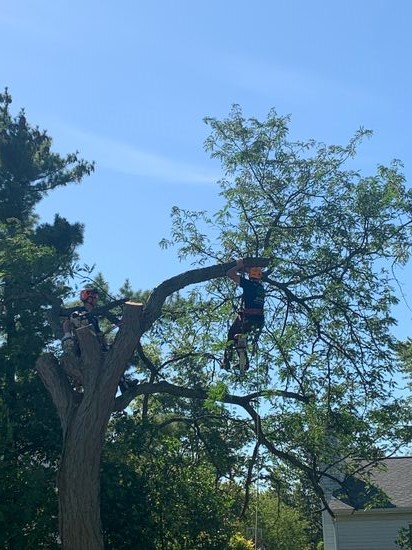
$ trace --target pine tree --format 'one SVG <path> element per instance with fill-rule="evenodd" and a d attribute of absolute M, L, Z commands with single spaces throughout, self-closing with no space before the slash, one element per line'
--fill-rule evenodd
<path fill-rule="evenodd" d="M 61 440 L 58 422 L 50 399 L 35 371 L 35 362 L 46 344 L 51 344 L 54 338 L 50 327 L 45 321 L 45 311 L 64 297 L 68 290 L 65 283 L 73 262 L 76 258 L 75 249 L 83 240 L 83 227 L 80 223 L 71 224 L 57 214 L 53 224 L 39 224 L 34 211 L 38 202 L 55 188 L 79 181 L 93 169 L 92 165 L 78 159 L 76 155 L 61 156 L 51 152 L 51 139 L 47 133 L 29 125 L 22 110 L 15 118 L 10 111 L 11 97 L 6 89 L 0 96 L 0 365 L 0 424 L 2 435 L 0 446 L 0 469 L 2 498 L 0 498 L 0 544 L 1 548 L 35 547 L 39 541 L 53 548 L 57 535 L 54 481 Z"/>

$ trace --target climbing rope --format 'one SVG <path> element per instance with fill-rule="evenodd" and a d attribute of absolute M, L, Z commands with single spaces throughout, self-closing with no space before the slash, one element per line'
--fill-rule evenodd
<path fill-rule="evenodd" d="M 257 450 L 256 459 L 257 469 L 255 489 L 255 531 L 254 544 L 255 550 L 259 549 L 258 548 L 258 538 L 259 516 L 259 506 L 260 484 L 260 472 L 259 449 L 259 442 L 260 420 L 260 400 L 257 396 L 256 415 L 257 413 L 256 422 L 256 440 Z M 260 377 L 259 360 L 258 351 L 256 348 L 255 352 L 256 374 L 256 393 L 259 394 L 260 388 Z"/>

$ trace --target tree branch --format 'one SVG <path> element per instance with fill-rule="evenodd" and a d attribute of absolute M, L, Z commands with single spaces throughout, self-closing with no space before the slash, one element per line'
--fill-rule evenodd
<path fill-rule="evenodd" d="M 331 516 L 334 517 L 334 514 L 327 501 L 323 490 L 320 484 L 315 471 L 313 469 L 290 453 L 288 453 L 276 448 L 271 441 L 267 438 L 262 429 L 260 416 L 254 408 L 249 403 L 245 403 L 244 408 L 254 421 L 256 433 L 257 441 L 266 447 L 271 454 L 290 464 L 297 469 L 303 472 L 310 481 L 314 490 Z"/>
<path fill-rule="evenodd" d="M 143 303 L 126 302 L 124 308 L 121 325 L 113 343 L 109 351 L 105 353 L 105 359 L 101 382 L 106 389 L 103 399 L 106 399 L 108 395 L 114 394 L 120 378 L 127 368 L 130 360 L 139 342 L 140 337 L 142 333 L 141 321 L 143 312 Z"/>
<path fill-rule="evenodd" d="M 230 394 L 226 394 L 222 397 L 221 402 L 229 404 L 234 404 L 243 408 L 254 422 L 257 442 L 260 445 L 264 445 L 271 454 L 290 464 L 297 469 L 305 474 L 312 484 L 316 493 L 321 500 L 326 510 L 333 515 L 327 502 L 325 496 L 314 471 L 310 467 L 293 455 L 275 447 L 265 434 L 262 428 L 260 416 L 250 403 L 265 394 L 264 390 L 263 392 L 255 392 L 242 396 Z M 157 393 L 165 393 L 179 397 L 204 400 L 208 399 L 208 391 L 202 388 L 187 388 L 174 385 L 164 381 L 156 383 L 142 383 L 138 385 L 131 391 L 116 398 L 114 405 L 113 412 L 124 410 L 134 397 L 141 395 L 145 395 Z M 307 401 L 307 398 L 291 392 L 284 392 L 279 389 L 278 394 L 287 397 Z"/>
<path fill-rule="evenodd" d="M 116 398 L 114 406 L 113 412 L 124 410 L 133 399 L 140 395 L 147 395 L 159 393 L 167 393 L 167 394 L 190 399 L 206 400 L 209 396 L 208 390 L 203 388 L 190 388 L 178 386 L 165 381 L 161 381 L 156 383 L 144 382 L 137 385 L 131 390 L 124 394 Z M 245 408 L 251 401 L 264 396 L 266 392 L 264 390 L 260 392 L 254 392 L 243 396 L 239 396 L 231 394 L 225 394 L 221 401 L 225 403 L 238 405 Z M 279 390 L 275 390 L 270 393 L 275 394 L 283 397 L 297 400 L 307 402 L 308 398 L 295 393 Z"/>
<path fill-rule="evenodd" d="M 226 276 L 227 271 L 236 265 L 236 261 L 233 261 L 188 271 L 173 277 L 163 282 L 157 287 L 153 291 L 149 298 L 145 309 L 143 323 L 143 332 L 148 330 L 160 315 L 161 309 L 166 299 L 172 294 L 190 285 L 207 281 L 220 277 Z M 245 267 L 255 266 L 266 267 L 269 263 L 268 258 L 245 258 L 244 263 Z"/>
<path fill-rule="evenodd" d="M 64 434 L 67 428 L 67 422 L 70 415 L 69 412 L 73 404 L 73 392 L 67 378 L 61 369 L 58 361 L 51 353 L 43 354 L 37 359 L 36 368 L 44 385 L 49 392 L 56 407 Z"/>
<path fill-rule="evenodd" d="M 241 513 L 240 514 L 240 519 L 244 518 L 245 514 L 246 514 L 249 503 L 250 497 L 250 486 L 252 482 L 253 474 L 253 470 L 255 465 L 258 458 L 259 442 L 256 442 L 254 448 L 253 453 L 249 461 L 248 470 L 245 482 L 245 494 Z"/>

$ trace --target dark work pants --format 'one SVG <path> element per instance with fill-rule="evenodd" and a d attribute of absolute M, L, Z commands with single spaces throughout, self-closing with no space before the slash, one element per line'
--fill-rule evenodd
<path fill-rule="evenodd" d="M 239 312 L 237 316 L 229 329 L 226 348 L 224 356 L 224 365 L 228 366 L 231 360 L 237 342 L 235 336 L 238 334 L 247 334 L 253 332 L 260 332 L 264 325 L 264 317 L 261 315 L 253 315 L 249 316 L 244 314 L 243 312 Z"/>

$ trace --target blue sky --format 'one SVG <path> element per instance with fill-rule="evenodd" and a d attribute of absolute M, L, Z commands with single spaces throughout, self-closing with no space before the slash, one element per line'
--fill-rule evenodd
<path fill-rule="evenodd" d="M 374 137 L 362 146 L 355 165 L 365 174 L 373 172 L 376 165 L 398 158 L 404 162 L 407 181 L 412 182 L 410 150 L 412 120 L 410 96 L 412 87 L 410 32 L 412 5 L 409 0 L 347 0 L 343 2 L 292 0 L 207 0 L 158 0 L 153 2 L 138 0 L 67 0 L 0 0 L 0 88 L 9 87 L 15 112 L 24 106 L 29 122 L 48 130 L 54 141 L 55 150 L 64 153 L 79 150 L 84 159 L 96 161 L 96 173 L 77 186 L 69 186 L 50 195 L 37 210 L 44 220 L 51 220 L 55 212 L 86 225 L 85 243 L 80 250 L 81 260 L 103 272 L 115 292 L 127 277 L 135 288 L 151 288 L 185 268 L 176 261 L 174 251 L 162 251 L 157 244 L 162 237 L 169 237 L 171 206 L 214 210 L 219 203 L 216 181 L 221 176 L 220 167 L 202 149 L 208 130 L 203 121 L 204 116 L 226 117 L 233 103 L 240 104 L 246 116 L 264 117 L 272 106 L 281 114 L 291 114 L 291 135 L 302 140 L 312 138 L 327 143 L 345 143 L 361 125 L 374 131 Z M 411 268 L 399 272 L 406 303 L 397 309 L 400 337 L 410 336 L 412 297 Z"/>

